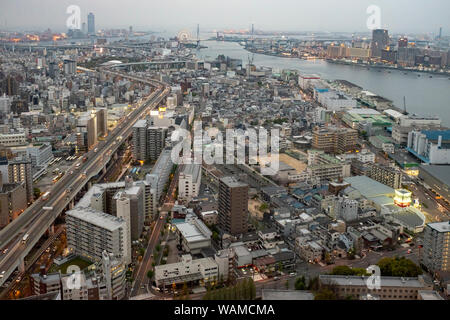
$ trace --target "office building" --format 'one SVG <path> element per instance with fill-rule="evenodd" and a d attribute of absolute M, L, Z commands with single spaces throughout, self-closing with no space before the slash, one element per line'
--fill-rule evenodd
<path fill-rule="evenodd" d="M 444 222 L 428 223 L 424 229 L 423 248 L 421 263 L 431 272 L 442 271 L 450 272 L 450 254 L 449 250 L 450 240 L 450 224 L 449 220 Z"/>
<path fill-rule="evenodd" d="M 95 17 L 93 13 L 92 12 L 88 14 L 87 20 L 88 22 L 87 27 L 88 31 L 87 29 L 89 35 L 94 35 L 96 34 L 95 25 Z"/>
<path fill-rule="evenodd" d="M 200 190 L 201 180 L 201 164 L 186 164 L 183 169 L 179 176 L 178 191 L 178 199 L 187 203 L 189 203 L 193 198 L 198 196 Z"/>
<path fill-rule="evenodd" d="M 372 57 L 381 58 L 382 52 L 382 50 L 386 48 L 389 44 L 389 37 L 388 30 L 380 29 L 374 29 L 372 33 L 372 38 L 371 47 Z"/>
<path fill-rule="evenodd" d="M 358 131 L 356 130 L 344 128 L 329 127 L 327 128 L 316 128 L 313 132 L 313 137 L 312 144 L 313 148 L 324 151 L 328 153 L 339 154 L 347 152 L 355 149 L 357 144 L 358 135 Z"/>
<path fill-rule="evenodd" d="M 419 291 L 433 289 L 424 280 L 422 276 L 410 278 L 398 277 L 381 277 L 381 289 L 369 288 L 367 284 L 370 277 L 362 276 L 323 275 L 319 275 L 319 280 L 320 286 L 332 286 L 335 293 L 339 299 L 344 299 L 351 295 L 356 300 L 364 299 L 364 297 L 368 295 L 375 296 L 380 300 L 417 300 Z"/>
<path fill-rule="evenodd" d="M 386 166 L 377 164 L 373 164 L 371 168 L 369 177 L 376 181 L 381 183 L 394 189 L 400 189 L 402 186 L 402 175 L 401 171 L 393 167 Z"/>
<path fill-rule="evenodd" d="M 219 225 L 223 232 L 235 235 L 243 234 L 248 232 L 248 185 L 238 181 L 232 177 L 222 177 L 219 182 Z"/>
<path fill-rule="evenodd" d="M 38 167 L 47 167 L 48 163 L 50 163 L 54 158 L 52 150 L 52 146 L 49 144 L 44 144 L 37 146 L 27 147 L 27 156 L 31 159 L 32 169 L 34 174 L 37 171 Z"/>
<path fill-rule="evenodd" d="M 177 234 L 177 241 L 181 246 L 184 252 L 194 254 L 199 254 L 202 249 L 211 247 L 211 237 L 212 233 L 202 220 L 192 214 L 188 214 L 186 217 L 185 222 L 176 223 L 175 225 Z"/>
<path fill-rule="evenodd" d="M 127 234 L 127 222 L 122 218 L 113 216 L 109 214 L 90 208 L 76 208 L 66 212 L 67 243 L 70 251 L 87 259 L 94 262 L 102 260 L 102 253 L 105 249 L 108 253 L 112 253 L 119 258 L 126 264 L 131 263 L 131 241 Z"/>
<path fill-rule="evenodd" d="M 19 146 L 28 144 L 27 143 L 27 139 L 26 135 L 23 131 L 22 133 L 6 133 L 0 134 L 0 145 L 7 147 Z"/>
<path fill-rule="evenodd" d="M 171 286 L 174 284 L 182 284 L 186 282 L 199 284 L 205 286 L 208 282 L 217 281 L 219 278 L 218 266 L 213 258 L 205 258 L 193 260 L 192 256 L 188 254 L 181 256 L 181 261 L 175 263 L 163 265 L 159 265 L 155 267 L 155 281 L 157 287 L 162 287 Z"/>

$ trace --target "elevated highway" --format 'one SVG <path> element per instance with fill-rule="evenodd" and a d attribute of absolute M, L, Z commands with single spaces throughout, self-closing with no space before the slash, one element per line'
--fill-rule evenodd
<path fill-rule="evenodd" d="M 144 79 L 105 69 L 99 71 L 131 80 L 145 83 L 155 88 L 154 92 L 137 108 L 125 118 L 121 122 L 108 136 L 104 141 L 100 141 L 94 149 L 85 154 L 84 158 L 77 161 L 53 187 L 47 200 L 41 198 L 36 201 L 16 219 L 0 231 L 0 286 L 4 283 L 17 267 L 21 271 L 25 270 L 24 260 L 43 235 L 48 231 L 52 232 L 52 227 L 55 220 L 65 209 L 73 207 L 75 196 L 86 186 L 90 187 L 90 180 L 102 171 L 120 146 L 132 133 L 132 128 L 136 121 L 146 116 L 149 112 L 157 107 L 170 92 L 170 88 L 165 84 L 159 81 L 150 79 Z M 27 235 L 26 242 L 22 239 Z"/>

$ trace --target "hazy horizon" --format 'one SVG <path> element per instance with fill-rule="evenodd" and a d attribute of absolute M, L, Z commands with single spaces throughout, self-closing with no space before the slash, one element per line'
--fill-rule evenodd
<path fill-rule="evenodd" d="M 27 30 L 42 31 L 49 28 L 57 32 L 67 32 L 66 22 L 68 15 L 65 9 L 70 5 L 78 5 L 81 9 L 81 22 L 86 22 L 88 12 L 94 12 L 96 29 L 107 28 L 127 28 L 132 25 L 134 30 L 175 32 L 182 29 L 195 30 L 197 24 L 201 25 L 201 31 L 210 31 L 216 29 L 248 29 L 253 22 L 257 30 L 345 32 L 367 32 L 366 22 L 369 16 L 365 10 L 371 5 L 378 5 L 381 9 L 381 27 L 389 29 L 393 33 L 438 33 L 441 26 L 445 35 L 450 34 L 450 20 L 447 15 L 450 10 L 450 0 L 432 0 L 427 2 L 420 0 L 340 0 L 318 0 L 314 2 L 299 0 L 230 0 L 226 1 L 210 0 L 168 0 L 163 2 L 135 0 L 122 1 L 90 0 L 16 0 L 12 1 L 0 0 L 0 30 Z"/>

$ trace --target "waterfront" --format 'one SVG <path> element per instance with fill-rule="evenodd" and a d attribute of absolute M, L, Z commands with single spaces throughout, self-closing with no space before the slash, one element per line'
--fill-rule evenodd
<path fill-rule="evenodd" d="M 343 79 L 354 83 L 367 90 L 392 100 L 397 107 L 403 108 L 403 97 L 406 96 L 407 112 L 412 113 L 434 115 L 439 116 L 445 126 L 450 126 L 450 85 L 450 79 L 446 76 L 433 75 L 432 79 L 428 73 L 408 72 L 397 70 L 376 69 L 372 68 L 368 70 L 359 66 L 352 66 L 329 63 L 323 60 L 305 60 L 277 57 L 258 54 L 254 54 L 254 64 L 258 66 L 265 66 L 277 69 L 295 69 L 308 74 L 318 74 L 325 79 Z M 219 54 L 243 60 L 243 65 L 247 64 L 250 53 L 236 42 L 205 41 L 201 43 L 209 48 L 199 50 L 198 56 L 208 60 L 216 58 Z"/>

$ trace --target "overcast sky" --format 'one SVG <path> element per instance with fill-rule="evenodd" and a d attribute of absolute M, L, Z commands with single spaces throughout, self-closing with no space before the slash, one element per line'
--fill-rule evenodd
<path fill-rule="evenodd" d="M 352 32 L 367 31 L 366 23 L 368 16 L 366 9 L 370 4 L 378 5 L 381 9 L 381 25 L 393 32 L 406 33 L 411 32 L 438 33 L 439 27 L 443 27 L 444 35 L 450 34 L 450 1 L 446 0 L 247 0 L 75 0 L 0 0 L 0 29 L 29 29 L 42 30 L 49 27 L 55 31 L 64 32 L 67 18 L 66 9 L 69 5 L 78 5 L 81 9 L 82 22 L 86 22 L 86 14 L 93 11 L 96 21 L 96 28 L 123 27 L 133 26 L 134 30 L 174 31 L 184 29 L 195 31 L 197 22 L 203 31 L 223 28 L 246 29 L 254 22 L 256 30 L 306 31 L 335 31 Z"/>

